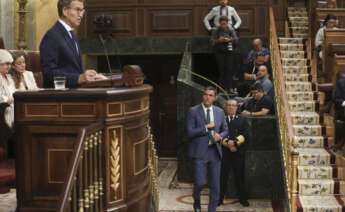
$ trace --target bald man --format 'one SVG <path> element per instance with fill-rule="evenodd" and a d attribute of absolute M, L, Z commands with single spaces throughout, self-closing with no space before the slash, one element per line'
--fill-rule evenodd
<path fill-rule="evenodd" d="M 269 60 L 270 55 L 270 51 L 267 48 L 263 47 L 263 44 L 261 39 L 259 38 L 257 38 L 253 40 L 253 49 L 249 52 L 248 57 L 248 63 L 251 64 L 252 64 L 255 58 L 255 56 L 257 52 L 261 52 L 265 54 L 264 63 L 267 63 Z"/>

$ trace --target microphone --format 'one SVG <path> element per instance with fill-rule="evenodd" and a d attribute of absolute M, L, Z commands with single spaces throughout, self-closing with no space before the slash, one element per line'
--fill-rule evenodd
<path fill-rule="evenodd" d="M 107 49 L 105 45 L 105 41 L 102 35 L 103 34 L 99 34 L 99 38 L 102 44 L 104 51 L 104 53 L 106 57 L 107 65 L 109 73 L 113 74 L 112 68 L 111 67 L 108 53 Z"/>

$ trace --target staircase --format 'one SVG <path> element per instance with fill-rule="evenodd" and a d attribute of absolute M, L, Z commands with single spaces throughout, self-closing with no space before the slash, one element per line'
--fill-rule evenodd
<path fill-rule="evenodd" d="M 334 136 L 332 128 L 326 127 L 325 123 L 328 118 L 319 114 L 319 107 L 317 87 L 315 82 L 311 74 L 310 62 L 307 58 L 306 39 L 308 36 L 308 17 L 306 8 L 296 7 L 289 7 L 288 12 L 289 28 L 290 36 L 279 38 L 279 44 L 282 61 L 285 83 L 295 136 L 293 143 L 299 153 L 298 164 L 298 187 L 297 212 L 341 212 L 345 211 L 344 200 L 345 191 L 344 168 L 335 166 L 336 156 L 328 148 L 328 143 L 332 141 Z"/>

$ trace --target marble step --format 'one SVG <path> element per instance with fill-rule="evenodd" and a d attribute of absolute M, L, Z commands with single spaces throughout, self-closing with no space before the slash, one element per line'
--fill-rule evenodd
<path fill-rule="evenodd" d="M 286 89 L 289 92 L 309 92 L 313 91 L 313 87 L 312 83 L 308 82 L 287 82 L 285 83 Z"/>
<path fill-rule="evenodd" d="M 289 102 L 306 102 L 313 101 L 317 98 L 317 94 L 316 93 L 311 91 L 307 92 L 297 92 L 287 91 L 287 97 Z"/>
<path fill-rule="evenodd" d="M 289 104 L 290 112 L 317 112 L 317 103 L 314 101 L 300 101 L 302 102 L 296 101 L 289 101 Z"/>
<path fill-rule="evenodd" d="M 312 76 L 308 74 L 284 74 L 284 77 L 285 81 L 298 82 L 310 82 L 312 80 Z"/>
<path fill-rule="evenodd" d="M 283 72 L 286 74 L 308 74 L 310 71 L 309 66 L 283 66 Z"/>
<path fill-rule="evenodd" d="M 283 51 L 304 51 L 305 47 L 304 44 L 279 44 L 280 50 Z"/>
<path fill-rule="evenodd" d="M 298 22 L 293 21 L 295 22 L 290 22 L 291 27 L 309 27 L 309 23 L 307 22 L 302 21 Z"/>
<path fill-rule="evenodd" d="M 337 166 L 298 166 L 298 179 L 332 179 L 337 177 L 337 173 L 338 171 L 336 167 Z"/>
<path fill-rule="evenodd" d="M 294 130 L 296 136 L 322 136 L 323 134 L 321 125 L 295 125 L 293 126 Z"/>
<path fill-rule="evenodd" d="M 296 148 L 323 148 L 325 145 L 325 138 L 322 136 L 294 136 L 293 141 L 293 146 Z"/>
<path fill-rule="evenodd" d="M 288 7 L 287 10 L 288 8 L 288 12 L 296 11 L 297 13 L 297 11 L 300 12 L 307 11 L 306 8 L 302 7 Z"/>
<path fill-rule="evenodd" d="M 308 17 L 288 17 L 289 21 L 292 22 L 308 22 Z"/>
<path fill-rule="evenodd" d="M 297 203 L 297 211 L 310 212 L 340 212 L 345 211 L 345 206 L 344 208 L 343 203 L 340 203 L 340 200 L 333 195 L 321 196 L 307 196 L 299 195 Z"/>
<path fill-rule="evenodd" d="M 288 11 L 288 17 L 307 17 L 308 19 L 308 15 L 307 11 Z"/>
<path fill-rule="evenodd" d="M 290 30 L 292 30 L 293 35 L 298 34 L 305 34 L 309 33 L 309 31 L 308 27 L 290 27 Z"/>
<path fill-rule="evenodd" d="M 291 116 L 293 123 L 293 124 L 300 125 L 315 125 L 320 123 L 320 115 L 315 112 L 291 112 Z"/>
<path fill-rule="evenodd" d="M 280 37 L 279 39 L 279 43 L 282 44 L 304 44 L 304 39 L 298 38 L 290 38 Z"/>
<path fill-rule="evenodd" d="M 292 58 L 282 58 L 282 65 L 285 66 L 306 66 L 310 65 L 308 63 L 308 59 L 300 59 L 296 58 L 298 59 Z"/>
<path fill-rule="evenodd" d="M 304 195 L 319 195 L 321 196 L 326 195 L 330 195 L 339 194 L 343 190 L 345 185 L 344 181 L 340 181 L 331 179 L 300 179 L 299 178 L 298 183 L 299 194 Z"/>
<path fill-rule="evenodd" d="M 295 33 L 294 32 L 293 37 L 300 38 L 308 38 L 309 34 L 307 33 L 299 34 Z"/>
<path fill-rule="evenodd" d="M 282 58 L 293 58 L 304 59 L 306 58 L 306 54 L 305 51 L 280 51 L 281 57 Z"/>
<path fill-rule="evenodd" d="M 330 154 L 326 149 L 322 148 L 298 148 L 296 149 L 299 154 L 298 159 L 298 165 L 303 166 L 328 166 L 335 163 L 335 156 L 334 154 Z"/>

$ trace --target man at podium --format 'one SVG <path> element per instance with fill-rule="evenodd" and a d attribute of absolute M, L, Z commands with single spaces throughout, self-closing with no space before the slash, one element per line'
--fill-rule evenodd
<path fill-rule="evenodd" d="M 58 0 L 57 6 L 60 19 L 55 24 L 44 36 L 40 45 L 40 54 L 43 77 L 43 87 L 48 88 L 54 88 L 54 77 L 61 76 L 65 77 L 66 82 L 66 87 L 71 88 L 79 87 L 81 84 L 96 80 L 106 78 L 101 74 L 97 74 L 96 70 L 83 70 L 81 53 L 77 37 L 75 36 L 74 29 L 79 26 L 85 12 L 84 5 L 84 0 Z"/>

